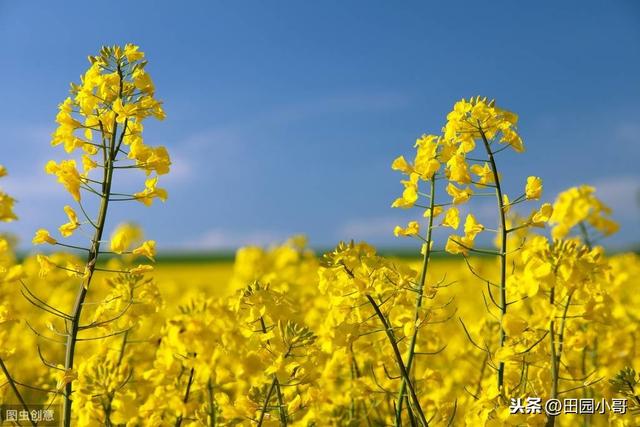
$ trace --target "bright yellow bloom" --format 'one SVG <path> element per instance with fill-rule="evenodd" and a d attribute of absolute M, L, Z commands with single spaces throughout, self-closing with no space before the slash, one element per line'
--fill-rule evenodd
<path fill-rule="evenodd" d="M 77 215 L 71 206 L 67 205 L 64 208 L 64 210 L 67 215 L 69 222 L 64 224 L 59 227 L 59 231 L 63 237 L 67 237 L 71 236 L 76 229 L 80 226 Z"/>
<path fill-rule="evenodd" d="M 472 248 L 474 243 L 473 240 L 466 236 L 461 237 L 456 235 L 452 235 L 448 237 L 447 242 L 445 246 L 445 251 L 452 254 L 467 254 L 469 249 Z"/>
<path fill-rule="evenodd" d="M 12 282 L 17 281 L 23 278 L 25 274 L 24 269 L 22 265 L 13 265 L 15 266 L 11 266 L 5 274 L 3 280 L 8 283 Z"/>
<path fill-rule="evenodd" d="M 471 177 L 470 177 L 466 161 L 463 155 L 455 154 L 447 163 L 447 169 L 446 173 L 449 180 L 456 182 L 459 184 L 467 184 L 471 182 Z"/>
<path fill-rule="evenodd" d="M 287 409 L 288 413 L 295 413 L 303 404 L 303 402 L 300 394 L 296 394 L 296 395 L 287 405 Z"/>
<path fill-rule="evenodd" d="M 0 221 L 9 222 L 18 219 L 13 210 L 15 201 L 14 199 L 2 191 L 0 189 Z"/>
<path fill-rule="evenodd" d="M 440 162 L 435 158 L 429 159 L 422 159 L 416 158 L 415 170 L 420 176 L 424 180 L 428 180 L 432 178 L 435 173 L 439 170 L 440 166 Z"/>
<path fill-rule="evenodd" d="M 149 207 L 152 203 L 154 198 L 159 198 L 163 203 L 167 198 L 167 190 L 160 188 L 156 188 L 158 177 L 148 178 L 145 182 L 145 189 L 141 192 L 134 193 L 134 197 L 139 201 Z"/>
<path fill-rule="evenodd" d="M 437 152 L 440 140 L 436 135 L 423 135 L 423 137 L 417 140 L 415 146 L 417 149 L 414 165 L 415 172 L 419 174 L 423 180 L 428 180 L 432 178 L 434 174 L 440 169 L 440 163 L 437 158 Z"/>
<path fill-rule="evenodd" d="M 54 245 L 58 242 L 53 238 L 52 238 L 48 231 L 45 229 L 41 229 L 37 230 L 35 235 L 32 241 L 33 244 L 38 245 L 46 243 L 53 245 Z"/>
<path fill-rule="evenodd" d="M 583 222 L 589 224 L 604 235 L 610 235 L 618 231 L 619 225 L 610 218 L 611 213 L 611 209 L 595 196 L 595 188 L 585 185 L 578 187 L 573 187 L 559 194 L 553 206 L 553 214 L 549 222 L 555 225 L 552 230 L 552 236 L 557 239 L 566 237 L 570 233 L 572 228 Z"/>
<path fill-rule="evenodd" d="M 536 200 L 540 198 L 543 189 L 542 180 L 538 177 L 532 176 L 528 176 L 525 190 L 525 194 L 527 199 L 532 199 Z"/>
<path fill-rule="evenodd" d="M 89 172 L 97 167 L 97 163 L 88 155 L 83 153 L 82 158 L 83 172 L 82 176 L 87 177 Z"/>
<path fill-rule="evenodd" d="M 419 232 L 419 223 L 416 221 L 410 221 L 407 225 L 406 229 L 399 226 L 394 227 L 394 234 L 396 237 L 401 236 L 410 236 L 417 235 Z"/>
<path fill-rule="evenodd" d="M 126 120 L 136 116 L 138 107 L 134 104 L 130 103 L 126 104 L 123 104 L 122 99 L 118 97 L 113 104 L 113 110 L 116 114 L 116 121 L 119 123 L 124 123 Z"/>
<path fill-rule="evenodd" d="M 76 148 L 81 148 L 84 143 L 81 139 L 73 135 L 74 131 L 82 126 L 81 123 L 72 117 L 72 112 L 73 104 L 71 98 L 67 98 L 63 103 L 59 105 L 59 111 L 56 117 L 56 122 L 60 125 L 53 134 L 51 144 L 52 146 L 56 146 L 62 143 L 66 152 L 69 153 L 73 152 Z"/>
<path fill-rule="evenodd" d="M 418 199 L 418 183 L 419 175 L 416 173 L 411 173 L 409 179 L 410 180 L 402 180 L 401 182 L 405 187 L 402 196 L 393 202 L 392 207 L 396 208 L 409 208 L 413 206 Z"/>
<path fill-rule="evenodd" d="M 433 217 L 435 218 L 439 216 L 443 211 L 443 208 L 440 206 L 435 206 L 433 210 Z M 431 216 L 431 209 L 429 208 L 427 208 L 423 214 L 423 217 L 428 218 Z"/>
<path fill-rule="evenodd" d="M 153 261 L 155 261 L 154 257 L 156 253 L 156 243 L 153 239 L 142 243 L 143 244 L 131 252 L 136 255 L 141 255 L 146 257 Z"/>
<path fill-rule="evenodd" d="M 129 269 L 129 273 L 138 275 L 153 271 L 154 270 L 153 266 L 149 265 L 143 265 L 141 264 L 136 267 Z"/>
<path fill-rule="evenodd" d="M 81 178 L 76 166 L 75 160 L 64 160 L 59 164 L 52 160 L 45 165 L 45 171 L 49 174 L 53 174 L 57 176 L 58 180 L 73 197 L 76 201 L 80 201 L 80 190 Z"/>
<path fill-rule="evenodd" d="M 509 212 L 511 208 L 511 206 L 509 198 L 507 194 L 503 194 L 502 196 L 503 210 L 505 214 Z"/>
<path fill-rule="evenodd" d="M 57 379 L 56 390 L 60 391 L 64 389 L 66 385 L 78 379 L 78 374 L 76 370 L 70 369 L 64 370 L 64 366 L 60 365 L 59 366 L 62 370 L 57 372 Z"/>
<path fill-rule="evenodd" d="M 518 133 L 511 129 L 503 129 L 503 136 L 500 141 L 502 143 L 506 143 L 510 145 L 515 151 L 520 153 L 524 151 L 524 145 L 522 140 Z"/>
<path fill-rule="evenodd" d="M 151 147 L 145 144 L 144 143 L 141 138 L 137 138 L 130 141 L 130 145 L 129 151 L 128 158 L 135 160 L 137 164 L 144 164 L 151 155 L 152 150 Z M 129 141 L 126 137 L 124 141 Z"/>
<path fill-rule="evenodd" d="M 66 266 L 66 272 L 67 276 L 72 277 L 76 277 L 81 278 L 86 280 L 89 276 L 90 272 L 89 268 L 86 266 L 79 265 L 75 263 L 71 262 L 67 262 Z"/>
<path fill-rule="evenodd" d="M 553 211 L 553 206 L 549 203 L 545 203 L 540 207 L 538 211 L 533 213 L 530 220 L 534 226 L 543 226 L 551 218 Z"/>
<path fill-rule="evenodd" d="M 442 225 L 446 227 L 450 227 L 454 229 L 457 229 L 459 225 L 460 221 L 459 212 L 458 208 L 454 207 L 452 207 L 447 210 L 445 217 L 442 223 Z"/>
<path fill-rule="evenodd" d="M 83 183 L 90 185 L 86 179 L 90 171 L 97 167 L 106 167 L 106 159 L 92 157 L 104 152 L 101 146 L 114 138 L 126 145 L 132 144 L 128 157 L 135 161 L 135 165 L 149 175 L 154 172 L 158 175 L 168 174 L 171 162 L 166 147 L 147 147 L 142 141 L 142 121 L 151 115 L 162 120 L 165 115 L 162 109 L 162 103 L 153 97 L 154 87 L 150 77 L 144 69 L 146 64 L 143 54 L 136 45 L 128 44 L 123 48 L 118 46 L 103 47 L 99 55 L 88 57 L 91 65 L 82 77 L 80 84 L 72 84 L 72 96 L 66 99 L 60 105 L 56 120 L 59 125 L 54 134 L 52 141 L 53 145 L 63 144 L 67 153 L 81 147 L 86 153 L 82 156 L 82 175 L 77 171 L 74 159 L 58 163 L 50 161 L 45 168 L 48 173 L 57 175 L 58 179 L 72 195 L 76 201 L 80 201 L 80 189 Z M 166 190 L 151 188 L 147 185 L 147 189 L 140 196 L 140 201 L 150 205 L 152 197 L 166 198 Z M 75 136 L 76 131 L 81 132 L 85 139 Z M 93 137 L 96 132 L 101 134 L 99 139 Z M 121 151 L 114 153 L 117 158 Z"/>
<path fill-rule="evenodd" d="M 507 335 L 511 337 L 516 337 L 523 333 L 526 329 L 528 325 L 526 320 L 508 311 L 502 318 L 502 326 Z"/>
<path fill-rule="evenodd" d="M 39 276 L 43 278 L 47 276 L 52 270 L 56 268 L 56 264 L 51 261 L 50 258 L 44 255 L 39 254 L 36 256 L 37 262 L 38 262 L 40 267 L 39 272 Z"/>
<path fill-rule="evenodd" d="M 124 48 L 124 54 L 128 62 L 134 62 L 140 60 L 144 58 L 144 53 L 139 51 L 139 46 L 131 44 L 126 44 Z"/>
<path fill-rule="evenodd" d="M 446 189 L 447 193 L 453 198 L 452 200 L 454 204 L 461 204 L 465 203 L 470 199 L 474 192 L 468 187 L 465 189 L 461 189 L 457 188 L 453 183 L 449 183 Z"/>
<path fill-rule="evenodd" d="M 123 223 L 118 226 L 111 235 L 110 246 L 111 251 L 118 254 L 128 251 L 131 246 L 142 238 L 142 231 L 138 226 L 128 223 Z"/>
<path fill-rule="evenodd" d="M 465 236 L 471 240 L 475 239 L 477 234 L 484 230 L 484 226 L 478 222 L 473 214 L 467 214 L 465 221 L 464 228 Z"/>
<path fill-rule="evenodd" d="M 477 175 L 479 178 L 477 182 L 480 184 L 491 184 L 495 182 L 493 172 L 490 167 L 488 163 L 485 162 L 483 166 L 475 164 L 471 166 L 471 172 Z"/>
<path fill-rule="evenodd" d="M 428 151 L 431 157 L 434 157 L 436 153 L 436 149 L 439 142 L 440 137 L 436 135 L 430 134 L 424 134 L 419 138 L 415 141 L 414 148 L 421 148 Z"/>
<path fill-rule="evenodd" d="M 136 88 L 145 93 L 152 96 L 155 90 L 154 84 L 149 74 L 143 70 L 137 69 L 132 76 L 134 80 L 134 84 Z"/>
<path fill-rule="evenodd" d="M 168 152 L 165 147 L 161 146 L 152 149 L 149 156 L 144 163 L 139 166 L 145 171 L 147 175 L 154 171 L 159 175 L 161 175 L 169 173 L 171 162 Z"/>
<path fill-rule="evenodd" d="M 392 166 L 392 170 L 396 170 L 408 175 L 413 172 L 413 169 L 409 163 L 405 160 L 404 156 L 399 156 L 393 161 Z"/>
<path fill-rule="evenodd" d="M 474 149 L 476 140 L 484 138 L 490 141 L 497 137 L 499 143 L 510 145 L 515 151 L 520 152 L 524 151 L 524 147 L 516 128 L 518 118 L 516 114 L 496 107 L 494 102 L 478 96 L 467 101 L 463 99 L 455 104 L 453 109 L 447 116 L 447 123 L 444 130 L 446 140 L 454 141 L 459 144 L 459 153 L 465 153 Z"/>

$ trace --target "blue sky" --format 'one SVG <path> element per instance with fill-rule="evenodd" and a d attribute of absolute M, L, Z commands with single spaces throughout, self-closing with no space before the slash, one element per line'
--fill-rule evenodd
<path fill-rule="evenodd" d="M 413 141 L 422 133 L 437 133 L 455 100 L 477 94 L 497 98 L 499 105 L 520 113 L 520 129 L 528 152 L 500 158 L 509 193 L 518 193 L 527 175 L 540 175 L 545 183 L 545 199 L 552 200 L 558 191 L 583 182 L 597 186 L 599 195 L 612 206 L 624 230 L 609 243 L 617 248 L 639 242 L 640 76 L 640 3 L 633 1 L 520 2 L 260 1 L 177 2 L 111 2 L 94 9 L 91 2 L 0 2 L 0 38 L 2 45 L 0 124 L 3 150 L 0 160 L 11 172 L 0 185 L 17 198 L 20 220 L 3 227 L 21 238 L 23 248 L 28 248 L 34 231 L 42 226 L 54 229 L 66 220 L 61 207 L 71 199 L 42 169 L 47 159 L 60 156 L 60 150 L 48 146 L 58 103 L 67 96 L 68 87 L 87 68 L 86 55 L 97 53 L 101 45 L 133 42 L 146 52 L 159 97 L 165 102 L 168 120 L 145 125 L 146 143 L 168 146 L 173 158 L 173 172 L 162 181 L 171 194 L 166 204 L 145 208 L 138 203 L 115 206 L 109 226 L 124 220 L 140 221 L 162 249 L 215 249 L 280 240 L 294 233 L 306 233 L 314 246 L 330 246 L 342 239 L 364 239 L 386 247 L 407 244 L 392 237 L 392 226 L 407 219 L 408 213 L 388 208 L 401 191 L 400 178 L 389 166 L 396 155 L 411 153 Z"/>

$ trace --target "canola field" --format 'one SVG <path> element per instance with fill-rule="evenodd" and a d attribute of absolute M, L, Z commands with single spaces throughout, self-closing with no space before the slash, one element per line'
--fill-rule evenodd
<path fill-rule="evenodd" d="M 636 253 L 607 253 L 606 238 L 620 230 L 594 188 L 586 184 L 553 195 L 553 203 L 542 203 L 543 179 L 533 175 L 519 185 L 522 194 L 507 194 L 502 190 L 509 177 L 500 172 L 501 161 L 517 161 L 526 155 L 516 114 L 483 97 L 458 100 L 443 120 L 442 132 L 422 135 L 389 165 L 400 174 L 398 197 L 390 207 L 410 210 L 414 219 L 388 232 L 414 243 L 415 257 L 407 260 L 383 255 L 366 242 L 341 242 L 325 253 L 314 253 L 302 235 L 266 248 L 249 246 L 238 250 L 233 262 L 168 263 L 156 254 L 156 240 L 144 240 L 142 226 L 110 223 L 110 213 L 121 203 L 139 204 L 140 209 L 170 197 L 160 184 L 173 165 L 167 148 L 144 144 L 143 120 L 166 119 L 143 54 L 136 45 L 105 47 L 89 60 L 89 68 L 59 107 L 51 144 L 70 158 L 42 165 L 69 194 L 69 204 L 57 207 L 67 220 L 56 230 L 38 229 L 33 238 L 34 251 L 19 260 L 11 236 L 0 238 L 0 405 L 6 425 L 52 425 L 40 416 L 54 410 L 56 425 L 73 426 L 628 426 L 640 425 L 638 327 L 640 320 L 640 295 L 637 290 L 640 259 Z M 492 223 L 481 223 L 468 202 L 481 196 L 495 203 Z M 15 196 L 0 191 L 0 220 L 15 221 Z M 119 188 L 122 173 L 138 173 L 139 191 Z"/>
<path fill-rule="evenodd" d="M 72 378 L 77 387 L 78 425 L 100 425 L 108 415 L 112 425 L 173 425 L 180 416 L 184 425 L 253 425 L 264 412 L 263 425 L 281 425 L 277 396 L 263 409 L 272 379 L 278 377 L 288 425 L 380 425 L 393 423 L 393 406 L 401 381 L 390 344 L 368 307 L 332 306 L 317 280 L 322 261 L 305 246 L 303 238 L 297 238 L 273 248 L 241 248 L 235 262 L 159 263 L 144 283 L 114 285 L 106 274 L 94 279 L 112 292 L 94 297 L 101 301 L 86 323 L 118 315 L 125 303 L 112 300 L 129 292 L 135 304 L 117 324 L 98 328 L 91 336 L 103 336 L 136 325 L 124 335 L 81 343 L 77 373 Z M 388 314 L 403 353 L 408 349 L 406 337 L 419 330 L 413 373 L 417 392 L 432 425 L 545 425 L 545 415 L 511 415 L 508 404 L 501 408 L 499 394 L 483 395 L 495 386 L 494 358 L 500 357 L 475 347 L 464 330 L 478 343 L 489 345 L 496 328 L 486 309 L 487 287 L 469 270 L 464 260 L 444 258 L 434 260 L 427 281 L 452 283 L 427 299 L 429 315 L 415 324 L 409 308 L 414 301 L 397 302 Z M 638 301 L 632 285 L 640 267 L 636 254 L 620 254 L 606 260 L 612 279 L 605 294 L 591 302 L 590 319 L 567 319 L 563 371 L 576 377 L 559 380 L 560 390 L 583 386 L 565 394 L 577 399 L 587 396 L 608 399 L 621 396 L 609 381 L 637 359 L 634 338 Z M 64 372 L 43 365 L 43 361 L 60 360 L 64 346 L 48 341 L 59 336 L 45 314 L 34 316 L 34 309 L 14 286 L 6 296 L 14 313 L 32 313 L 23 321 L 16 320 L 2 340 L 19 344 L 12 348 L 3 347 L 3 357 L 19 382 L 36 386 L 22 390 L 25 400 L 45 403 L 56 396 L 65 381 Z M 519 338 L 505 358 L 507 369 L 506 382 L 514 387 L 526 380 L 529 394 L 548 397 L 550 348 L 544 330 L 546 319 L 532 318 L 533 307 L 522 307 L 508 327 L 511 334 Z M 73 293 L 67 274 L 49 278 L 43 289 L 32 289 L 57 308 L 72 304 Z M 628 415 L 598 414 L 591 416 L 590 425 L 634 425 L 636 417 Z M 388 268 L 418 272 L 421 260 L 390 259 Z M 488 272 L 496 268 L 495 262 L 486 258 L 471 259 L 478 271 Z M 558 425 L 577 425 L 585 416 L 561 415 Z M 24 268 L 36 277 L 40 268 L 33 257 L 24 261 Z M 314 338 L 296 345 L 287 340 L 303 335 L 308 327 Z M 253 317 L 267 319 L 265 337 Z M 16 402 L 8 387 L 3 387 L 3 400 Z M 519 354 L 541 338 L 542 342 L 524 354 Z M 48 338 L 38 337 L 30 328 L 42 331 Z M 295 347 L 286 357 L 285 345 Z M 346 250 L 367 251 L 367 247 Z M 249 292 L 246 282 L 254 284 Z"/>

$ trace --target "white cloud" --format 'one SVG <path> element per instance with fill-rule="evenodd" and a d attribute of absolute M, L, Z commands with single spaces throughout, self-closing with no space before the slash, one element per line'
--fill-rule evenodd
<path fill-rule="evenodd" d="M 627 175 L 625 176 L 619 176 L 605 177 L 597 180 L 592 184 L 596 189 L 596 196 L 613 209 L 613 213 L 615 217 L 627 219 L 637 219 L 640 212 L 640 176 Z"/>
<path fill-rule="evenodd" d="M 401 108 L 409 104 L 410 98 L 400 93 L 388 92 L 378 93 L 351 93 L 321 97 L 293 104 L 279 105 L 273 105 L 264 110 L 256 112 L 249 116 L 243 116 L 219 126 L 199 131 L 186 138 L 181 144 L 188 149 L 201 149 L 213 146 L 220 148 L 239 146 L 242 141 L 251 141 L 255 136 L 255 130 L 269 126 L 280 126 L 319 115 L 355 112 L 383 111 Z"/>
<path fill-rule="evenodd" d="M 267 230 L 249 230 L 245 231 L 231 230 L 220 228 L 214 228 L 205 232 L 200 236 L 192 240 L 183 243 L 182 247 L 195 250 L 227 250 L 249 245 L 268 246 L 285 240 L 282 234 Z"/>
<path fill-rule="evenodd" d="M 352 220 L 340 227 L 337 233 L 340 239 L 347 240 L 353 239 L 356 240 L 391 240 L 393 237 L 393 230 L 396 225 L 401 225 L 407 221 L 398 216 L 391 217 L 382 217 Z"/>
<path fill-rule="evenodd" d="M 179 184 L 190 182 L 195 170 L 193 159 L 181 151 L 173 148 L 170 152 L 171 160 L 171 164 L 170 173 L 161 177 L 162 183 Z"/>
<path fill-rule="evenodd" d="M 172 161 L 171 174 L 161 179 L 171 184 L 191 182 L 196 172 L 206 175 L 214 169 L 218 174 L 236 171 L 237 165 L 251 158 L 251 148 L 256 142 L 256 135 L 262 135 L 265 128 L 278 127 L 319 115 L 355 112 L 380 111 L 401 108 L 407 105 L 410 100 L 407 96 L 392 92 L 355 93 L 327 96 L 293 104 L 275 105 L 247 116 L 243 116 L 216 126 L 199 130 L 174 143 L 169 144 Z"/>
<path fill-rule="evenodd" d="M 60 199 L 67 194 L 57 182 L 54 177 L 48 176 L 43 172 L 30 175 L 8 175 L 1 183 L 3 190 L 17 199 L 23 201 L 27 201 L 35 199 Z"/>

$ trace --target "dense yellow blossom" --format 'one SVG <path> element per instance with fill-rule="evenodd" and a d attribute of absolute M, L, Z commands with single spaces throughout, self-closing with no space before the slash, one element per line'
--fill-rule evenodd
<path fill-rule="evenodd" d="M 516 128 L 517 116 L 480 97 L 454 104 L 440 135 L 425 134 L 416 140 L 414 157 L 399 156 L 391 167 L 402 174 L 402 194 L 392 206 L 415 209 L 406 227 L 396 226 L 394 234 L 415 238 L 415 260 L 384 257 L 366 242 L 342 242 L 323 255 L 315 254 L 300 235 L 269 249 L 252 246 L 238 249 L 233 264 L 138 264 L 137 257 L 156 258 L 156 240 L 144 240 L 141 228 L 125 222 L 107 234 L 106 204 L 117 201 L 166 199 L 166 192 L 158 187 L 158 177 L 170 171 L 167 150 L 142 143 L 142 118 L 165 118 L 142 53 L 135 44 L 103 49 L 59 109 L 53 142 L 69 153 L 82 150 L 82 175 L 72 159 L 46 165 L 78 203 L 79 210 L 64 206 L 68 221 L 58 229 L 70 244 L 56 241 L 45 228 L 37 230 L 32 243 L 56 245 L 66 251 L 30 255 L 18 263 L 10 237 L 0 237 L 0 358 L 3 368 L 0 404 L 62 402 L 71 390 L 74 404 L 67 425 L 191 425 L 367 426 L 390 425 L 446 426 L 639 425 L 638 413 L 581 417 L 570 413 L 554 418 L 539 414 L 511 413 L 512 398 L 629 398 L 630 409 L 637 409 L 637 375 L 640 353 L 636 351 L 640 298 L 636 290 L 640 264 L 638 254 L 609 255 L 595 240 L 616 230 L 610 210 L 595 197 L 593 187 L 575 187 L 560 194 L 555 203 L 536 206 L 528 217 L 519 215 L 519 204 L 541 198 L 542 179 L 529 176 L 523 194 L 508 197 L 501 189 L 508 177 L 499 174 L 496 142 L 521 153 L 524 147 Z M 135 194 L 100 193 L 112 176 L 88 178 L 111 163 L 94 147 L 122 130 L 121 160 L 145 173 L 145 190 Z M 0 221 L 13 220 L 13 199 L 0 192 Z M 459 205 L 485 195 L 492 198 L 492 215 L 479 214 L 476 204 Z M 86 191 L 100 198 L 102 210 L 88 213 L 80 193 Z M 70 365 L 64 351 L 72 326 L 80 340 Z M 97 230 L 84 247 L 73 243 L 91 229 Z M 453 228 L 457 234 L 433 237 L 432 230 Z M 497 247 L 485 247 L 486 235 L 494 233 Z M 453 256 L 431 258 L 443 249 Z M 82 312 L 67 313 L 74 306 L 86 307 Z"/>
<path fill-rule="evenodd" d="M 595 188 L 585 185 L 578 187 L 573 187 L 559 194 L 553 206 L 554 212 L 549 222 L 554 225 L 552 232 L 553 238 L 564 238 L 571 232 L 573 228 L 581 224 L 590 226 L 606 237 L 618 231 L 618 226 L 611 218 L 611 209 L 595 196 Z"/>

